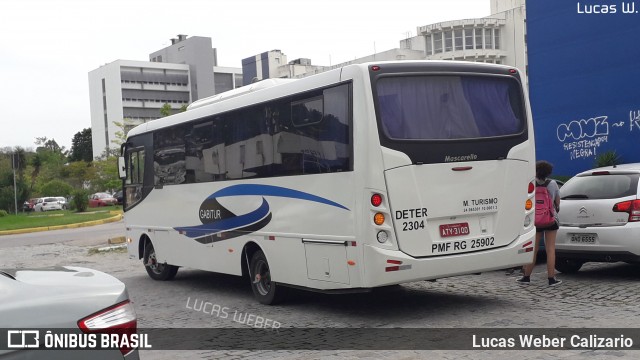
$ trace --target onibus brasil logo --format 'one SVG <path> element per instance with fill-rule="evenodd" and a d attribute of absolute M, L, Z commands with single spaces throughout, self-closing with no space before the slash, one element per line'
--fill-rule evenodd
<path fill-rule="evenodd" d="M 265 227 L 272 219 L 271 207 L 265 197 L 275 197 L 288 198 L 319 203 L 347 210 L 350 210 L 344 206 L 333 201 L 308 193 L 279 186 L 252 184 L 241 184 L 224 188 L 211 194 L 201 205 L 198 213 L 202 225 L 173 228 L 186 236 L 204 244 L 225 240 L 257 231 Z M 262 200 L 257 209 L 244 214 L 236 214 L 224 207 L 218 202 L 219 198 L 238 196 L 261 196 Z"/>

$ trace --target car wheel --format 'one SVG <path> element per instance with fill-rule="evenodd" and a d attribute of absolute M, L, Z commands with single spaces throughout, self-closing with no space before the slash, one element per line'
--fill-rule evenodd
<path fill-rule="evenodd" d="M 286 295 L 286 287 L 283 286 L 271 281 L 271 276 L 269 266 L 266 257 L 262 251 L 258 250 L 253 255 L 251 259 L 249 272 L 252 290 L 256 299 L 262 304 L 271 305 L 279 303 L 283 301 Z"/>
<path fill-rule="evenodd" d="M 570 273 L 574 273 L 580 270 L 580 269 L 584 263 L 584 261 L 559 257 L 556 260 L 555 269 L 565 274 Z"/>
<path fill-rule="evenodd" d="M 148 274 L 152 279 L 157 280 L 164 281 L 173 279 L 176 275 L 178 270 L 177 266 L 166 264 L 162 264 L 158 263 L 155 250 L 150 240 L 145 245 L 143 260 L 144 265 L 146 270 Z"/>

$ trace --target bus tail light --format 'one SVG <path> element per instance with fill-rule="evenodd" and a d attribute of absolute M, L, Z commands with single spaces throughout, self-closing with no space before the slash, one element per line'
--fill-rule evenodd
<path fill-rule="evenodd" d="M 380 213 L 376 213 L 374 217 L 374 223 L 377 225 L 381 225 L 385 222 L 385 218 L 384 214 Z"/>
<path fill-rule="evenodd" d="M 527 199 L 525 203 L 525 210 L 527 210 L 527 211 L 532 209 L 533 207 L 533 201 L 531 199 Z"/>
<path fill-rule="evenodd" d="M 133 305 L 129 300 L 120 303 L 102 310 L 86 317 L 78 321 L 78 327 L 85 333 L 96 333 L 117 334 L 121 336 L 129 337 L 137 332 L 137 319 Z M 124 356 L 134 350 L 132 347 L 120 347 L 120 351 Z"/>
<path fill-rule="evenodd" d="M 535 189 L 535 184 L 532 182 L 530 182 L 528 186 L 528 194 L 530 194 L 534 193 Z"/>
<path fill-rule="evenodd" d="M 382 195 L 376 193 L 371 196 L 371 204 L 375 207 L 379 207 L 382 203 Z"/>
<path fill-rule="evenodd" d="M 615 212 L 624 212 L 629 213 L 628 222 L 636 222 L 640 221 L 640 200 L 631 200 L 629 201 L 621 202 L 614 205 L 612 210 Z"/>

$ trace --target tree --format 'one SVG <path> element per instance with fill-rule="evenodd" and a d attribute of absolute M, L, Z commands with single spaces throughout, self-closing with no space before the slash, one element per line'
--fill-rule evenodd
<path fill-rule="evenodd" d="M 69 156 L 69 161 L 83 161 L 90 162 L 93 160 L 92 139 L 91 128 L 86 128 L 81 131 L 75 134 L 72 140 L 72 145 Z"/>
<path fill-rule="evenodd" d="M 161 117 L 165 117 L 171 115 L 171 111 L 172 109 L 170 104 L 166 103 L 161 107 L 160 111 Z"/>
<path fill-rule="evenodd" d="M 59 179 L 55 179 L 48 182 L 41 187 L 40 191 L 43 195 L 48 196 L 62 196 L 67 197 L 73 192 L 73 187 L 64 181 Z"/>

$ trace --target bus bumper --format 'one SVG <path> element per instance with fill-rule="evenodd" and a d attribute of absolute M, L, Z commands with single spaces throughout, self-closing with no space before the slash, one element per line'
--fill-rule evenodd
<path fill-rule="evenodd" d="M 532 263 L 533 261 L 535 238 L 535 228 L 520 236 L 507 246 L 476 252 L 420 258 L 415 258 L 397 250 L 391 250 L 365 245 L 364 250 L 365 263 L 367 264 L 363 280 L 363 287 L 376 287 L 416 281 L 427 280 L 477 273 L 514 267 Z"/>

